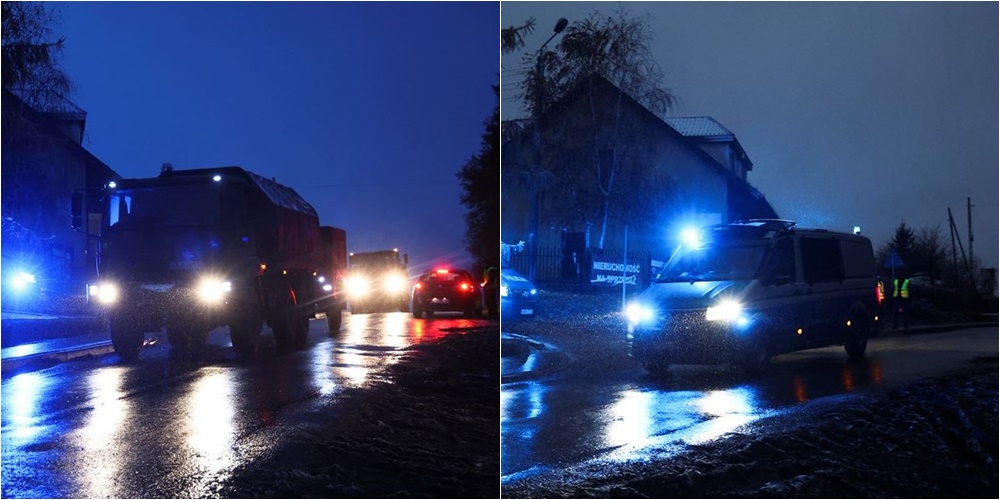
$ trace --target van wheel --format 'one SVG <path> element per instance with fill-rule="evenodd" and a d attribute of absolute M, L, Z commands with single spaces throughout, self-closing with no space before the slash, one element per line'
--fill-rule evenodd
<path fill-rule="evenodd" d="M 765 372 L 770 363 L 771 351 L 766 334 L 762 332 L 752 335 L 744 349 L 743 358 L 740 366 L 748 373 L 755 374 Z"/>
<path fill-rule="evenodd" d="M 866 316 L 861 314 L 854 314 L 851 321 L 852 325 L 845 334 L 844 347 L 850 359 L 858 359 L 863 357 L 867 347 L 868 339 L 870 335 L 871 325 Z"/>

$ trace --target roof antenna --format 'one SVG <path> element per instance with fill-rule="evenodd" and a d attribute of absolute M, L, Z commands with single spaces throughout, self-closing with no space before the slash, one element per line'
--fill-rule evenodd
<path fill-rule="evenodd" d="M 173 167 L 171 163 L 167 162 L 166 162 L 162 164 L 161 169 L 160 175 L 162 176 L 171 174 L 173 171 Z"/>

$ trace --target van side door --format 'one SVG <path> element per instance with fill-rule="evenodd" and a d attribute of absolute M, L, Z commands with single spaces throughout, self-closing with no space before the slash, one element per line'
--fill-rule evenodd
<path fill-rule="evenodd" d="M 832 235 L 810 234 L 801 236 L 799 242 L 803 268 L 803 275 L 809 291 L 808 296 L 809 307 L 812 311 L 811 317 L 804 329 L 803 336 L 806 343 L 812 345 L 826 344 L 837 337 L 840 316 L 838 306 L 842 298 L 844 275 L 840 243 Z"/>
<path fill-rule="evenodd" d="M 795 239 L 790 235 L 777 237 L 772 245 L 765 260 L 760 274 L 761 282 L 761 311 L 767 315 L 770 324 L 771 342 L 775 353 L 794 350 L 796 341 L 796 330 L 809 311 L 803 308 L 799 299 L 805 292 L 805 286 L 800 279 L 795 250 Z"/>

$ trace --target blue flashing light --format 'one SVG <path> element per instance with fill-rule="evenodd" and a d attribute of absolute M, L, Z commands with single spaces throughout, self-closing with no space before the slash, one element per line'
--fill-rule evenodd
<path fill-rule="evenodd" d="M 118 186 L 117 185 L 115 181 L 110 181 L 108 184 L 108 188 L 113 189 L 114 189 Z"/>
<path fill-rule="evenodd" d="M 687 246 L 693 248 L 699 248 L 703 242 L 703 235 L 697 228 L 689 227 L 681 231 L 680 236 L 681 241 Z"/>

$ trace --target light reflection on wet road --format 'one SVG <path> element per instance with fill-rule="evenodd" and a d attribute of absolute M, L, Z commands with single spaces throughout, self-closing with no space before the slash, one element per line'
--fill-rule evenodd
<path fill-rule="evenodd" d="M 213 332 L 203 352 L 195 357 L 177 355 L 163 341 L 143 351 L 139 364 L 121 364 L 115 355 L 61 364 L 45 370 L 18 374 L 2 379 L 2 463 L 0 467 L 3 497 L 130 497 L 134 498 L 218 496 L 215 489 L 236 467 L 264 454 L 279 443 L 305 402 L 332 396 L 345 387 L 365 387 L 381 368 L 400 359 L 400 348 L 454 334 L 454 329 L 481 326 L 488 322 L 444 316 L 431 319 L 414 319 L 406 313 L 347 315 L 341 333 L 329 339 L 324 320 L 311 321 L 308 348 L 285 354 L 276 353 L 269 331 L 265 328 L 260 359 L 251 363 L 239 360 L 229 346 L 228 333 L 223 329 Z"/>
<path fill-rule="evenodd" d="M 750 432 L 745 425 L 768 416 L 784 414 L 814 402 L 834 403 L 865 391 L 887 387 L 948 371 L 978 356 L 997 356 L 998 338 L 996 328 L 981 328 L 936 334 L 872 339 L 866 359 L 849 363 L 842 348 L 838 346 L 777 356 L 767 374 L 752 378 L 723 367 L 699 366 L 672 366 L 670 378 L 653 379 L 631 362 L 599 375 L 588 369 L 588 359 L 579 359 L 563 373 L 543 379 L 504 384 L 501 393 L 501 480 L 505 483 L 591 461 L 631 461 L 676 453 L 691 445 L 711 441 L 732 432 Z"/>

